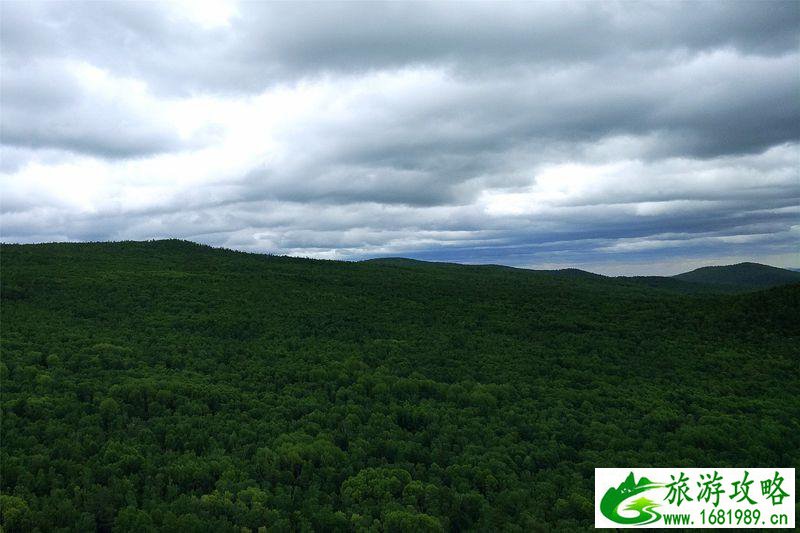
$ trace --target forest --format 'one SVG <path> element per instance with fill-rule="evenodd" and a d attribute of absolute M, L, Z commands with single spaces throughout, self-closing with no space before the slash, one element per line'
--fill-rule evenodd
<path fill-rule="evenodd" d="M 543 272 L 499 267 L 428 263 L 397 259 L 357 262 L 338 262 L 243 253 L 174 240 L 141 242 L 5 245 L 0 249 L 1 345 L 0 517 L 3 532 L 113 531 L 227 532 L 360 531 L 575 531 L 593 529 L 593 468 L 637 466 L 800 467 L 800 284 L 738 290 L 673 278 L 610 278 L 574 271 Z"/>

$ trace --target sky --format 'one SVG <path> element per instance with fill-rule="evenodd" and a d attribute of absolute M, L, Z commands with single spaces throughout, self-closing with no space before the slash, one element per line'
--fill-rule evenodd
<path fill-rule="evenodd" d="M 0 3 L 0 236 L 3 242 L 95 241 L 177 238 L 246 251 L 348 260 L 387 256 L 536 268 L 577 267 L 604 274 L 673 274 L 705 265 L 754 261 L 785 267 L 800 267 L 800 2 L 283 3 L 186 2 L 5 2 Z"/>

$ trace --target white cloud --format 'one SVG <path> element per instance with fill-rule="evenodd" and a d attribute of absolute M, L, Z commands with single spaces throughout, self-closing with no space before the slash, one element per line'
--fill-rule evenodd
<path fill-rule="evenodd" d="M 185 18 L 199 25 L 204 29 L 213 29 L 221 27 L 230 27 L 232 18 L 240 15 L 237 3 L 229 0 L 170 0 L 167 5 L 172 9 L 174 16 Z"/>

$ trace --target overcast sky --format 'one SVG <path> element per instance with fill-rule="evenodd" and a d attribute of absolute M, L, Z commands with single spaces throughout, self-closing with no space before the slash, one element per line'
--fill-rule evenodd
<path fill-rule="evenodd" d="M 296 3 L 174 2 L 34 3 L 2 2 L 1 233 L 4 242 L 115 240 L 176 237 L 241 250 L 341 259 L 387 256 L 545 268 L 572 266 L 612 274 L 672 274 L 702 265 L 752 260 L 781 266 L 800 267 L 800 2 L 450 3 Z"/>

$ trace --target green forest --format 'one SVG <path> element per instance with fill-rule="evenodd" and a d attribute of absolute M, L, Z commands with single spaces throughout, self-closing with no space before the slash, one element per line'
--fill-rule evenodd
<path fill-rule="evenodd" d="M 571 270 L 551 272 L 400 260 L 341 262 L 249 254 L 169 239 L 165 241 L 1 246 L 1 361 L 0 510 L 3 532 L 112 531 L 228 532 L 295 531 L 571 531 L 593 529 L 593 468 L 637 466 L 800 467 L 800 284 L 740 290 L 673 278 L 609 278 Z"/>

